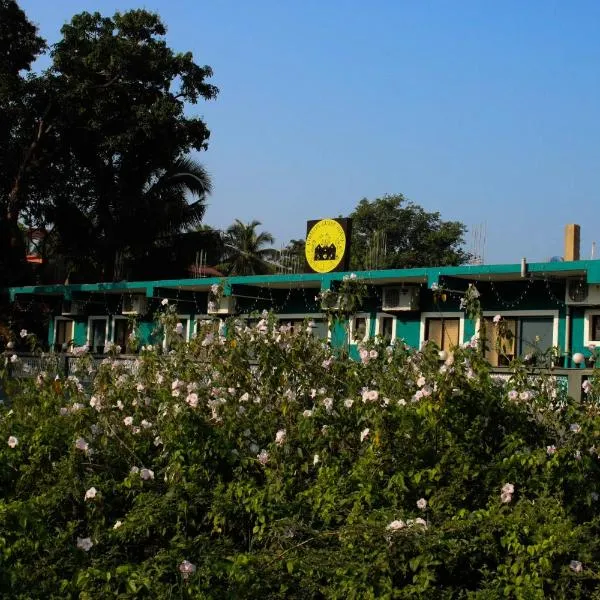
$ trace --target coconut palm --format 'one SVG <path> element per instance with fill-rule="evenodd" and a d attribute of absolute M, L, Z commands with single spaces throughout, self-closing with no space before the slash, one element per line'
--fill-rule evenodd
<path fill-rule="evenodd" d="M 264 274 L 273 271 L 272 261 L 274 250 L 264 246 L 274 243 L 274 237 L 268 232 L 257 233 L 256 229 L 261 225 L 260 221 L 254 220 L 246 224 L 238 219 L 227 229 L 224 238 L 225 251 L 221 268 L 231 275 L 241 275 Z"/>
<path fill-rule="evenodd" d="M 60 242 L 59 253 L 73 257 L 85 257 L 86 271 L 99 271 L 104 278 L 119 279 L 125 275 L 124 265 L 134 263 L 143 258 L 148 249 L 155 246 L 172 245 L 174 237 L 199 225 L 205 213 L 205 199 L 212 189 L 210 176 L 201 164 L 189 158 L 178 158 L 167 168 L 147 173 L 135 169 L 122 173 L 113 189 L 113 194 L 101 193 L 92 185 L 80 195 L 58 192 L 54 197 L 54 209 L 50 217 Z"/>

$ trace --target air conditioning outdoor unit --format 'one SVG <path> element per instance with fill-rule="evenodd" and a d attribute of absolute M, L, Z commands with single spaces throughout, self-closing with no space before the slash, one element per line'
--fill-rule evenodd
<path fill-rule="evenodd" d="M 75 316 L 84 314 L 84 304 L 82 301 L 74 300 L 63 300 L 61 311 L 61 315 L 66 316 Z"/>
<path fill-rule="evenodd" d="M 382 311 L 411 311 L 418 310 L 419 306 L 419 290 L 418 286 L 396 286 L 392 287 L 383 287 Z"/>
<path fill-rule="evenodd" d="M 144 313 L 146 310 L 146 296 L 138 294 L 129 296 L 125 295 L 122 300 L 122 308 L 121 313 L 124 315 L 136 315 Z"/>
<path fill-rule="evenodd" d="M 566 304 L 570 305 L 589 306 L 600 306 L 600 284 L 589 284 L 584 281 L 577 279 L 567 281 L 566 298 Z"/>
<path fill-rule="evenodd" d="M 209 302 L 207 309 L 207 314 L 216 315 L 231 315 L 235 313 L 236 304 L 235 297 L 231 296 L 223 296 L 216 302 Z"/>

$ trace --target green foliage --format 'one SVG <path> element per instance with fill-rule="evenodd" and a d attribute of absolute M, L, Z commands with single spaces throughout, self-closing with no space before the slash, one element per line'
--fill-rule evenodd
<path fill-rule="evenodd" d="M 465 263 L 469 256 L 461 248 L 466 229 L 463 223 L 452 221 L 442 221 L 438 212 L 427 212 L 420 206 L 409 201 L 401 194 L 395 194 L 372 200 L 362 199 L 351 214 L 352 228 L 351 269 L 364 270 L 394 268 L 407 268 L 423 266 L 448 266 Z"/>
<path fill-rule="evenodd" d="M 195 339 L 188 343 L 176 336 L 176 306 L 166 305 L 157 316 L 156 344 L 127 362 L 114 354 L 95 366 L 91 357 L 82 353 L 70 378 L 49 371 L 32 380 L 10 378 L 18 365 L 8 353 L 0 362 L 1 383 L 11 401 L 0 410 L 0 596 L 20 599 L 43 598 L 358 598 L 597 598 L 600 557 L 600 430 L 597 377 L 587 385 L 585 401 L 574 404 L 545 376 L 527 377 L 520 366 L 506 383 L 493 380 L 478 348 L 457 348 L 443 363 L 434 344 L 415 352 L 398 340 L 392 347 L 377 339 L 360 349 L 360 362 L 337 357 L 305 328 L 295 330 L 265 314 L 252 328 L 238 320 L 202 323 Z M 214 299 L 222 293 L 222 286 L 215 286 Z M 161 336 L 169 336 L 164 352 Z"/>
<path fill-rule="evenodd" d="M 213 75 L 210 67 L 196 65 L 191 54 L 174 52 L 165 42 L 166 29 L 158 15 L 143 10 L 132 10 L 109 17 L 83 12 L 61 28 L 62 39 L 50 49 L 51 65 L 46 72 L 29 77 L 17 76 L 17 84 L 10 86 L 8 95 L 0 93 L 0 106 L 11 109 L 4 127 L 0 115 L 0 158 L 7 154 L 0 180 L 0 232 L 18 230 L 18 221 L 53 229 L 47 248 L 64 257 L 81 278 L 121 279 L 127 272 L 127 267 L 143 260 L 152 245 L 170 243 L 170 238 L 184 229 L 197 226 L 204 213 L 204 200 L 211 188 L 210 178 L 202 166 L 188 158 L 191 151 L 206 149 L 210 132 L 201 118 L 189 115 L 189 106 L 216 97 L 218 89 L 206 81 Z M 9 57 L 14 50 L 16 65 L 26 69 L 24 61 L 41 50 L 41 43 L 30 37 L 36 32 L 21 14 L 22 35 L 8 36 Z M 15 236 L 0 235 L 0 255 L 4 258 L 19 239 Z M 11 254 L 8 261 L 12 263 L 24 254 L 22 246 Z M 17 52 L 21 38 L 25 50 Z"/>

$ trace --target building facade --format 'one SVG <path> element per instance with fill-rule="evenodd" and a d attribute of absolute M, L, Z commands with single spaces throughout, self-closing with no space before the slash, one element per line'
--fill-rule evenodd
<path fill-rule="evenodd" d="M 366 293 L 361 304 L 346 322 L 330 328 L 321 300 L 323 292 L 337 289 L 349 274 L 340 272 L 219 278 L 207 278 L 87 284 L 34 286 L 10 288 L 9 292 L 14 312 L 26 323 L 28 314 L 47 314 L 47 347 L 58 351 L 68 351 L 71 347 L 87 345 L 93 353 L 102 354 L 109 342 L 127 349 L 129 336 L 133 330 L 140 344 L 159 343 L 153 317 L 166 300 L 176 308 L 184 339 L 192 339 L 200 321 L 235 316 L 251 321 L 264 310 L 272 311 L 282 322 L 301 322 L 309 318 L 315 335 L 328 339 L 333 346 L 348 344 L 353 354 L 360 343 L 378 335 L 391 340 L 400 339 L 417 349 L 425 340 L 434 340 L 443 351 L 468 341 L 481 330 L 482 323 L 468 318 L 461 306 L 461 301 L 470 283 L 475 286 L 479 294 L 483 320 L 490 321 L 499 314 L 515 338 L 502 357 L 489 344 L 488 359 L 493 367 L 502 367 L 510 357 L 528 354 L 534 347 L 543 350 L 556 347 L 563 368 L 574 368 L 573 357 L 580 353 L 589 360 L 595 352 L 589 348 L 600 344 L 600 261 L 575 261 L 563 262 L 423 268 L 358 272 L 352 276 L 366 285 Z M 493 327 L 486 327 L 487 335 L 493 335 Z M 216 285 L 219 291 L 216 301 L 213 292 Z"/>

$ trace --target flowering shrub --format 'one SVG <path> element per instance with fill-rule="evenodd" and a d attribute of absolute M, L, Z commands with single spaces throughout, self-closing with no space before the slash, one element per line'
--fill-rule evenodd
<path fill-rule="evenodd" d="M 0 409 L 0 596 L 14 598 L 419 598 L 581 598 L 596 595 L 600 557 L 600 405 L 595 380 L 589 382 L 585 402 L 573 404 L 548 377 L 527 378 L 519 370 L 506 382 L 493 381 L 477 347 L 459 348 L 442 362 L 433 344 L 416 353 L 400 342 L 388 347 L 379 339 L 360 349 L 360 362 L 336 356 L 305 327 L 299 331 L 266 315 L 253 327 L 231 320 L 224 331 L 207 321 L 190 343 L 177 339 L 175 310 L 166 304 L 159 322 L 165 335 L 172 333 L 169 352 L 146 346 L 132 363 L 110 356 L 96 369 L 85 352 L 80 354 L 77 374 L 67 378 L 49 371 L 30 381 L 9 379 L 10 355 L 0 365 L 1 382 L 11 401 Z"/>

